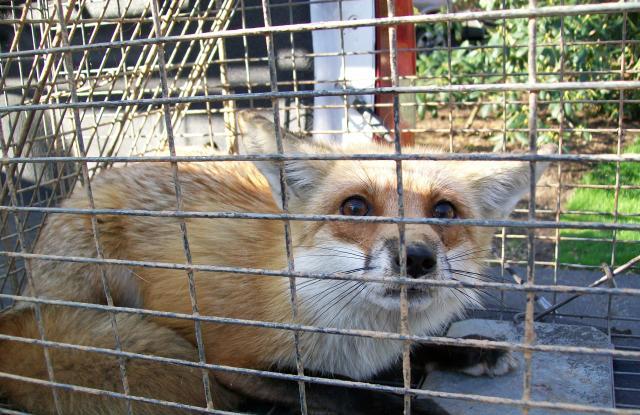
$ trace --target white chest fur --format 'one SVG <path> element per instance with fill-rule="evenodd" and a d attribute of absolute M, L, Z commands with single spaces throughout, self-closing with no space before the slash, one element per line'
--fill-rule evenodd
<path fill-rule="evenodd" d="M 301 324 L 324 327 L 394 333 L 400 332 L 400 307 L 383 308 L 370 301 L 370 297 L 381 285 L 372 282 L 328 280 L 298 279 L 296 283 L 299 302 L 299 315 Z M 355 379 L 367 379 L 392 365 L 402 356 L 402 341 L 350 335 L 305 332 L 300 334 L 300 350 L 305 368 L 315 372 L 342 375 Z M 317 247 L 296 251 L 296 271 L 314 273 L 342 272 L 348 275 L 362 275 L 365 262 L 364 256 L 349 245 L 339 246 L 333 245 L 329 248 Z M 426 335 L 438 333 L 453 317 L 462 313 L 464 305 L 454 299 L 445 288 L 425 306 L 409 312 L 409 332 L 414 335 Z M 278 360 L 277 364 L 282 367 L 295 368 L 295 354 L 286 352 Z M 366 275 L 382 276 L 367 269 Z"/>

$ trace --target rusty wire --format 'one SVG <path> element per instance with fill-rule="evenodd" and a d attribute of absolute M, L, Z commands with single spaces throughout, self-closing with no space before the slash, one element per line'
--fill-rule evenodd
<path fill-rule="evenodd" d="M 534 299 L 540 293 L 562 294 L 607 296 L 606 326 L 610 337 L 613 319 L 640 322 L 640 317 L 611 315 L 611 304 L 616 297 L 640 298 L 640 288 L 598 287 L 603 280 L 586 287 L 559 284 L 557 273 L 565 265 L 582 270 L 590 266 L 561 263 L 558 250 L 561 239 L 611 243 L 611 265 L 616 263 L 616 245 L 629 242 L 618 236 L 621 230 L 640 232 L 640 225 L 623 221 L 638 214 L 619 212 L 619 192 L 639 188 L 622 181 L 619 170 L 622 162 L 640 163 L 640 155 L 621 152 L 626 133 L 640 133 L 640 128 L 624 124 L 624 105 L 639 105 L 630 92 L 640 89 L 640 81 L 622 55 L 620 68 L 607 71 L 572 71 L 565 69 L 566 47 L 604 45 L 624 47 L 640 42 L 626 37 L 627 14 L 640 12 L 640 2 L 629 2 L 541 7 L 531 0 L 527 8 L 478 12 L 448 12 L 429 15 L 395 16 L 393 1 L 387 0 L 388 17 L 315 23 L 292 23 L 293 3 L 246 5 L 244 0 L 207 1 L 204 12 L 179 10 L 184 0 L 170 2 L 166 9 L 153 0 L 139 17 L 86 17 L 72 14 L 73 6 L 56 1 L 55 13 L 48 13 L 42 2 L 29 0 L 19 16 L 11 16 L 3 24 L 12 25 L 17 38 L 27 29 L 43 36 L 27 50 L 14 41 L 8 51 L 0 51 L 0 84 L 6 101 L 0 107 L 0 127 L 6 122 L 11 130 L 2 148 L 3 196 L 0 255 L 7 260 L 0 300 L 44 304 L 109 312 L 116 344 L 114 350 L 45 340 L 39 313 L 35 313 L 41 336 L 36 340 L 0 334 L 0 339 L 43 346 L 49 380 L 34 379 L 1 372 L 0 377 L 50 386 L 56 406 L 58 389 L 105 396 L 204 413 L 228 414 L 213 408 L 209 372 L 228 371 L 298 382 L 301 413 L 306 414 L 306 383 L 334 385 L 405 395 L 405 414 L 411 414 L 411 397 L 419 396 L 458 399 L 518 407 L 526 414 L 531 409 L 555 409 L 593 413 L 638 414 L 635 410 L 532 400 L 532 358 L 534 353 L 564 353 L 640 359 L 640 351 L 535 344 L 534 320 L 549 313 L 559 318 L 562 302 L 545 313 L 535 314 Z M 401 283 L 401 316 L 398 333 L 311 326 L 298 323 L 295 278 L 388 282 L 389 278 L 296 272 L 293 258 L 290 221 L 331 221 L 397 224 L 401 251 L 405 250 L 404 226 L 408 224 L 459 225 L 499 228 L 496 238 L 502 242 L 499 263 L 502 273 L 508 264 L 526 265 L 526 283 L 424 280 L 407 279 L 405 255 L 401 255 L 401 277 L 392 280 Z M 286 171 L 279 163 L 283 214 L 184 211 L 177 165 L 189 162 L 335 160 L 392 160 L 396 166 L 399 209 L 396 217 L 357 217 L 295 214 L 288 211 Z M 616 166 L 615 185 L 560 182 L 555 185 L 555 210 L 536 206 L 536 180 L 531 180 L 529 204 L 516 213 L 527 215 L 526 219 L 490 220 L 412 218 L 404 217 L 402 163 L 411 160 L 485 160 L 516 160 L 529 162 L 531 178 L 539 161 L 557 162 L 559 178 L 566 163 L 611 162 Z M 184 270 L 189 287 L 191 314 L 114 306 L 103 274 L 106 305 L 48 299 L 5 292 L 8 277 L 29 279 L 28 259 Z M 483 288 L 526 294 L 525 333 L 522 343 L 410 335 L 408 328 L 407 285 Z M 307 102 L 318 96 L 341 96 L 346 115 L 349 96 L 392 94 L 394 102 L 375 106 L 392 108 L 395 145 L 393 154 L 285 154 L 279 121 L 282 111 L 295 112 L 300 130 L 302 112 L 320 108 Z M 524 353 L 525 365 L 523 397 L 515 399 L 411 389 L 409 353 L 410 342 L 501 348 Z M 293 34 L 330 29 L 350 29 L 369 26 L 388 27 L 390 48 L 363 53 L 390 55 L 389 87 L 350 88 L 346 80 L 299 79 Z M 193 264 L 186 220 L 190 218 L 262 219 L 283 222 L 288 269 L 277 270 Z M 403 386 L 397 387 L 309 376 L 304 371 L 298 337 L 303 332 L 390 339 L 402 342 Z M 201 314 L 196 299 L 195 272 L 247 274 L 289 279 L 292 323 L 266 322 Z M 506 27 L 507 19 L 529 19 L 528 43 L 508 46 L 529 49 L 526 73 L 508 73 L 522 82 L 508 82 L 505 68 L 498 74 L 478 73 L 479 84 L 452 83 L 451 50 L 506 49 L 506 42 L 496 46 L 451 46 L 451 23 L 490 19 Z M 228 125 L 238 104 L 268 101 L 276 122 L 277 152 L 263 155 L 237 155 L 177 156 L 176 141 L 185 136 L 180 130 L 187 117 L 201 111 L 208 117 L 210 143 L 214 142 L 213 114 L 225 117 L 225 135 L 232 136 L 234 127 Z M 296 352 L 296 374 L 289 374 L 208 364 L 200 327 L 205 322 L 290 331 Z M 95 209 L 90 180 L 99 170 L 113 164 L 170 162 L 176 194 L 176 210 Z M 123 215 L 178 218 L 185 259 L 183 263 L 141 261 L 104 257 L 96 224 L 100 215 Z M 194 323 L 198 362 L 122 351 L 114 315 L 120 313 L 188 320 Z M 128 389 L 125 360 L 138 359 L 201 369 L 207 407 L 202 408 L 132 395 Z M 97 257 L 60 256 L 30 253 L 26 233 L 41 231 L 41 223 L 28 227 L 29 217 L 57 214 L 86 215 L 91 219 Z M 448 134 L 450 152 L 458 135 L 471 133 L 526 132 L 529 153 L 504 153 L 410 154 L 399 145 L 403 132 Z M 118 357 L 123 394 L 57 382 L 47 354 L 51 348 L 91 352 Z M 453 126 L 454 109 L 477 102 L 453 102 L 453 93 L 501 93 L 503 106 L 520 105 L 529 108 L 528 128 L 507 128 L 505 111 L 502 127 L 464 128 Z M 617 103 L 620 112 L 614 127 L 573 128 L 564 121 L 564 104 L 585 102 L 560 96 L 559 100 L 539 99 L 541 91 L 573 91 L 600 89 L 618 91 L 619 99 L 587 101 L 594 104 Z M 448 84 L 406 86 L 401 82 L 418 78 L 398 75 L 398 52 L 448 50 Z M 400 94 L 441 93 L 448 97 L 431 104 L 448 107 L 448 128 L 400 128 L 400 108 L 416 104 L 400 102 Z M 591 14 L 623 14 L 623 34 L 621 40 L 585 41 L 565 39 L 564 17 Z M 398 49 L 396 25 L 405 23 L 446 23 L 449 37 L 447 47 Z M 558 45 L 538 41 L 537 18 L 561 17 L 561 69 L 556 73 L 536 70 L 537 48 Z M 614 212 L 562 210 L 561 193 L 572 188 L 612 189 L 615 195 Z M 616 133 L 616 149 L 608 154 L 568 154 L 562 150 L 564 133 Z M 290 36 L 293 80 L 278 80 L 273 38 L 283 34 Z M 90 202 L 88 210 L 55 207 L 72 189 L 81 179 Z M 560 102 L 563 111 L 558 127 L 538 127 L 540 105 Z M 559 133 L 561 148 L 557 154 L 537 154 L 538 135 L 543 132 Z M 227 65 L 244 63 L 246 92 L 235 93 L 228 83 Z M 246 52 L 242 58 L 227 58 L 223 39 L 241 38 Z M 560 234 L 561 229 L 609 230 L 612 237 L 567 237 Z M 506 240 L 526 240 L 526 259 L 507 258 Z M 561 220 L 566 213 L 613 216 L 613 221 L 570 222 Z M 249 37 L 261 36 L 266 40 L 267 56 L 248 56 Z M 536 259 L 536 241 L 554 241 L 553 260 Z M 289 24 L 271 25 L 270 9 L 289 7 Z M 268 63 L 269 81 L 259 81 L 250 77 L 250 65 Z M 553 267 L 553 284 L 536 283 L 537 267 Z M 263 13 L 264 26 L 247 27 L 245 14 L 249 9 Z M 45 131 L 29 136 L 29 128 L 19 133 L 12 127 L 24 113 L 29 127 L 41 127 Z M 169 149 L 169 156 L 148 155 L 158 147 L 153 136 L 161 134 Z M 114 27 L 110 42 L 94 41 L 98 28 Z M 604 271 L 616 275 L 637 266 L 639 256 L 613 271 L 607 266 Z M 325 81 L 335 82 L 335 90 L 310 90 L 306 87 Z M 210 80 L 206 72 L 210 65 L 220 66 L 220 82 Z M 30 169 L 37 171 L 34 184 L 23 187 L 20 183 Z M 91 52 L 103 53 L 97 68 L 88 64 Z M 229 28 L 229 23 L 239 11 L 243 28 Z M 77 32 L 83 35 L 83 44 L 70 44 L 69 37 Z M 528 99 L 514 100 L 505 94 L 519 90 Z M 140 52 L 133 66 L 125 63 L 137 47 Z M 9 103 L 7 93 L 21 93 L 19 103 Z M 9 69 L 19 67 L 20 79 L 9 79 Z M 44 174 L 47 165 L 59 166 L 56 175 Z M 50 185 L 52 194 L 43 198 L 36 192 Z M 487 76 L 502 76 L 501 83 L 486 83 Z M 559 83 L 541 80 L 546 75 L 559 75 Z M 364 52 L 346 52 L 342 43 L 341 59 Z M 194 61 L 187 58 L 199 44 L 201 49 Z M 553 236 L 535 234 L 540 229 L 553 229 Z M 118 55 L 118 66 L 109 68 L 108 60 Z M 575 75 L 588 76 L 588 81 L 571 81 Z M 130 150 L 122 147 L 126 137 L 133 141 Z M 333 55 L 313 52 L 306 57 L 314 58 Z M 20 413 L 1 406 L 0 413 Z M 46 145 L 46 151 L 36 151 L 39 142 Z M 124 25 L 134 25 L 132 32 L 124 32 Z M 321 135 L 342 131 L 313 131 Z M 513 229 L 520 229 L 526 234 L 512 234 Z M 178 45 L 188 50 L 180 56 Z M 78 64 L 71 58 L 82 54 Z M 153 31 L 142 30 L 152 24 Z"/>

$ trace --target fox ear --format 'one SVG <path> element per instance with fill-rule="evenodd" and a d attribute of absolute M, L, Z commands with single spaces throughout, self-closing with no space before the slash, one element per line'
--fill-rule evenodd
<path fill-rule="evenodd" d="M 239 133 L 237 138 L 238 150 L 240 154 L 250 155 L 273 154 L 278 154 L 275 132 L 275 124 L 266 118 L 251 110 L 244 110 L 237 113 L 237 117 Z M 314 188 L 322 179 L 328 171 L 328 162 L 308 160 L 289 160 L 284 162 L 286 183 L 289 199 L 293 202 L 304 201 L 308 192 Z M 275 160 L 254 161 L 255 165 L 268 181 L 275 201 L 282 209 L 282 199 L 280 177 L 280 166 L 283 162 Z M 323 152 L 323 148 L 314 145 L 282 129 L 282 142 L 285 155 Z"/>
<path fill-rule="evenodd" d="M 484 218 L 501 219 L 507 218 L 521 199 L 530 192 L 530 163 L 525 161 L 505 161 L 503 162 L 484 162 L 480 165 L 475 165 L 477 173 L 472 176 L 473 189 L 480 203 L 481 214 Z M 537 162 L 535 166 L 535 180 L 537 181 L 548 167 L 550 162 Z M 556 145 L 545 145 L 539 149 L 538 154 L 554 154 L 557 150 Z"/>

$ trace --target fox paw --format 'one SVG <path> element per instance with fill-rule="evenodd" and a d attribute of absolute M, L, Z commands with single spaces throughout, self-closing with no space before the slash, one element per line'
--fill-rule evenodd
<path fill-rule="evenodd" d="M 466 367 L 460 370 L 461 372 L 471 376 L 487 376 L 491 377 L 504 375 L 514 369 L 518 366 L 518 360 L 511 352 L 502 350 L 484 350 L 481 355 L 478 362 L 472 365 Z"/>

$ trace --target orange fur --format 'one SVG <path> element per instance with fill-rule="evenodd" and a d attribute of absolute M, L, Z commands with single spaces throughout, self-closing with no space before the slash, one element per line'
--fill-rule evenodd
<path fill-rule="evenodd" d="M 128 360 L 126 367 L 132 395 L 198 406 L 205 405 L 200 370 L 184 367 L 169 367 L 165 364 L 136 360 Z M 90 388 L 123 393 L 117 357 L 83 351 L 48 348 L 56 381 Z M 116 348 L 109 316 L 102 312 L 86 310 L 71 310 L 45 306 L 43 310 L 43 322 L 46 340 L 111 349 Z M 177 337 L 170 330 L 150 322 L 142 323 L 141 317 L 129 315 L 119 315 L 117 319 L 123 350 L 193 361 L 197 361 L 197 354 L 189 343 Z M 12 374 L 49 381 L 42 347 L 0 339 L 0 368 L 11 367 Z M 52 392 L 49 386 L 16 381 L 0 378 L 0 390 L 10 398 L 11 402 L 38 414 L 56 414 Z M 126 400 L 115 397 L 89 395 L 58 389 L 61 407 L 67 409 L 66 413 L 89 414 L 126 413 Z M 40 339 L 33 310 L 26 308 L 2 314 L 0 333 L 34 339 Z M 137 414 L 176 414 L 189 412 L 145 403 L 133 402 L 133 411 Z"/>
<path fill-rule="evenodd" d="M 183 270 L 36 260 L 30 262 L 36 295 L 49 298 L 96 303 L 105 303 L 101 277 L 103 271 L 116 305 L 190 314 L 192 310 L 187 273 Z M 486 172 L 463 162 L 403 162 L 406 217 L 429 217 L 437 201 L 446 200 L 455 204 L 460 218 L 491 217 L 495 203 L 482 197 L 504 194 L 512 187 L 519 192 L 527 187 L 526 163 L 506 163 Z M 295 213 L 338 214 L 342 200 L 355 194 L 371 200 L 375 216 L 397 216 L 398 204 L 394 161 L 308 161 L 287 163 L 290 191 L 290 210 Z M 267 162 L 213 162 L 205 163 L 178 163 L 184 211 L 280 213 L 274 165 Z M 280 270 L 287 268 L 283 223 L 274 220 L 184 218 L 193 264 Z M 274 322 L 292 322 L 287 278 L 216 272 L 195 272 L 196 299 L 202 315 Z M 124 215 L 102 215 L 97 217 L 100 244 L 106 258 L 185 264 L 185 257 L 180 218 Z M 295 352 L 290 331 L 223 324 L 201 323 L 207 361 L 215 364 L 262 369 L 289 366 Z M 96 209 L 172 211 L 177 207 L 170 163 L 135 163 L 125 168 L 115 168 L 98 175 L 92 183 Z M 196 360 L 194 322 L 186 319 L 148 318 L 119 315 L 117 323 L 127 350 Z M 299 249 L 322 244 L 348 243 L 364 255 L 373 256 L 383 240 L 398 238 L 398 225 L 292 221 L 293 247 Z M 190 369 L 160 366 L 133 360 L 127 363 L 133 393 L 203 405 L 199 372 Z M 34 252 L 62 256 L 97 257 L 90 216 L 74 214 L 49 215 Z M 105 313 L 44 307 L 47 339 L 113 348 L 112 333 Z M 360 354 L 362 373 L 346 373 L 354 378 L 365 377 L 368 364 L 373 373 L 396 359 L 397 343 L 383 340 L 356 339 L 354 345 L 332 346 L 337 337 L 306 334 L 300 337 L 305 358 L 319 370 L 339 373 L 344 369 L 321 365 L 335 353 L 357 353 L 357 346 L 371 347 L 371 355 Z M 58 381 L 118 391 L 116 359 L 52 350 Z M 447 251 L 466 244 L 476 249 L 488 246 L 492 230 L 465 226 L 406 225 L 406 243 L 420 242 Z M 3 340 L 0 356 L 0 370 L 44 379 L 40 348 Z M 244 152 L 274 152 L 274 145 L 262 142 L 272 139 L 272 125 L 260 117 L 245 116 L 245 142 L 239 142 Z M 1 317 L 0 332 L 36 339 L 31 307 L 21 303 L 13 313 Z M 50 413 L 51 401 L 36 402 L 29 396 L 43 388 L 5 380 L 0 385 L 11 401 L 37 412 Z M 286 136 L 287 151 L 319 153 L 390 153 L 392 148 L 376 145 L 343 149 L 310 145 Z M 353 323 L 377 330 L 390 330 L 386 321 L 397 317 L 372 303 L 362 307 L 362 316 L 381 319 L 370 323 L 353 313 Z M 73 413 L 83 412 L 94 401 L 64 393 L 64 405 Z M 299 322 L 315 325 L 322 302 L 314 309 L 310 300 L 300 307 Z M 89 208 L 84 189 L 76 189 L 64 207 Z M 235 375 L 214 374 L 226 389 L 248 389 Z M 232 406 L 222 389 L 214 391 L 220 407 Z M 110 368 L 103 376 L 90 366 L 93 359 Z M 120 412 L 123 402 L 105 400 L 104 406 Z M 424 312 L 417 308 L 410 318 L 424 320 Z M 456 314 L 457 309 L 443 314 L 441 324 Z M 436 329 L 419 323 L 418 334 Z M 405 149 L 405 153 L 434 151 L 426 148 Z M 173 385 L 171 379 L 184 377 L 185 385 Z M 480 261 L 471 259 L 468 265 L 481 270 Z M 432 307 L 445 307 L 435 299 Z M 6 356 L 18 356 L 19 364 Z M 295 261 L 311 263 L 302 256 Z"/>

